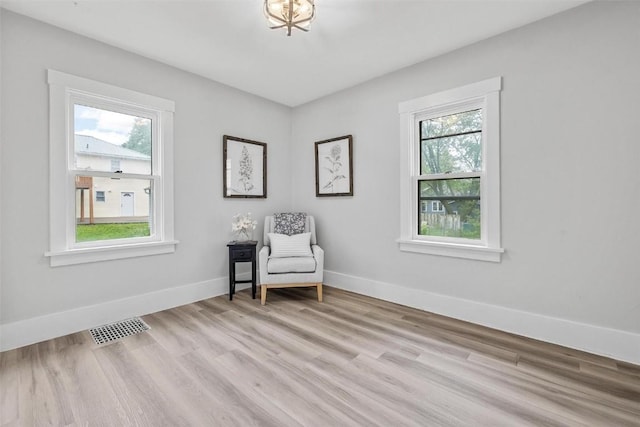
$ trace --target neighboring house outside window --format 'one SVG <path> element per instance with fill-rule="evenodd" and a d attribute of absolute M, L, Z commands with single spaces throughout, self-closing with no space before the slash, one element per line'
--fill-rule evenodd
<path fill-rule="evenodd" d="M 429 201 L 425 198 L 421 198 L 420 203 L 420 207 L 421 205 L 420 211 L 422 214 L 435 213 L 445 213 L 445 209 L 443 204 L 440 201 L 436 200 Z"/>
<path fill-rule="evenodd" d="M 51 227 L 51 249 L 46 255 L 51 257 L 51 266 L 73 264 L 173 252 L 177 243 L 173 238 L 173 207 L 172 176 L 173 118 L 174 102 L 74 76 L 49 70 L 50 101 Z"/>
<path fill-rule="evenodd" d="M 501 258 L 500 235 L 499 94 L 501 87 L 501 78 L 494 78 L 477 83 L 404 102 L 399 105 L 401 120 L 401 145 L 402 171 L 401 194 L 401 235 L 399 242 L 400 250 L 415 252 L 499 262 Z"/>
<path fill-rule="evenodd" d="M 96 201 L 104 201 L 105 190 L 113 195 L 104 205 L 92 205 L 87 197 L 82 198 L 83 193 L 90 189 L 76 188 L 76 219 L 78 224 L 113 223 L 130 223 L 134 222 L 150 224 L 150 192 L 144 190 L 149 187 L 149 180 L 114 179 L 110 177 L 95 176 L 91 178 L 92 186 L 96 193 Z M 109 167 L 111 172 L 122 173 L 145 175 L 151 170 L 151 156 L 91 136 L 75 134 L 75 156 L 76 168 L 83 171 L 100 170 Z M 102 200 L 98 200 L 97 193 L 103 193 Z M 76 110 L 83 111 L 87 107 L 82 107 Z M 86 180 L 90 177 L 81 177 Z"/>

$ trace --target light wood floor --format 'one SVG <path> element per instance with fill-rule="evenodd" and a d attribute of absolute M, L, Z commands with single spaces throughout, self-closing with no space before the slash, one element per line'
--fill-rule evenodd
<path fill-rule="evenodd" d="M 314 288 L 271 290 L 265 307 L 243 290 L 230 302 L 223 296 L 142 317 L 152 330 L 104 345 L 95 345 L 86 331 L 0 354 L 0 426 L 59 426 L 181 426 L 456 426 L 553 426 L 557 425 L 640 426 L 640 367 L 512 335 L 327 287 L 324 304 L 317 302 Z"/>

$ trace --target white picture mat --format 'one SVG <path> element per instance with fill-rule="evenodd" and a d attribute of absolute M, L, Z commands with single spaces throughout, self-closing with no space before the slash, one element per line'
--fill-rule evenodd
<path fill-rule="evenodd" d="M 259 196 L 264 195 L 264 169 L 263 164 L 264 148 L 260 145 L 227 139 L 227 146 L 226 171 L 227 192 L 226 196 L 237 195 L 250 195 Z M 251 168 L 250 177 L 247 177 L 245 168 L 245 175 L 241 166 L 241 162 L 243 158 L 243 148 L 248 152 Z"/>
<path fill-rule="evenodd" d="M 350 161 L 349 138 L 344 139 L 318 144 L 318 180 L 319 182 L 318 191 L 321 194 L 350 193 Z M 337 160 L 340 164 L 335 163 L 336 159 L 335 152 L 337 152 L 336 145 L 339 149 L 339 157 Z"/>

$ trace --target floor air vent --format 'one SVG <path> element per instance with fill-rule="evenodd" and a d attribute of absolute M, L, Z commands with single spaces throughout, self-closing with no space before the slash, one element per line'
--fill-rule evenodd
<path fill-rule="evenodd" d="M 134 318 L 128 319 L 90 329 L 89 331 L 96 344 L 103 344 L 122 338 L 142 332 L 151 329 L 142 319 L 136 317 Z"/>

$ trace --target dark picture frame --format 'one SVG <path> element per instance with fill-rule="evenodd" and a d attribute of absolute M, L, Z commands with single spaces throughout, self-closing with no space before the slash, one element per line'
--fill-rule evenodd
<path fill-rule="evenodd" d="M 267 198 L 267 144 L 265 143 L 227 135 L 223 135 L 223 198 Z"/>
<path fill-rule="evenodd" d="M 330 139 L 315 142 L 315 177 L 316 197 L 353 196 L 353 138 L 351 134 Z"/>

